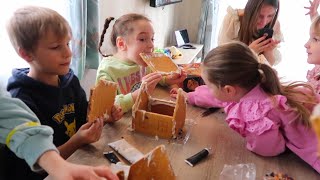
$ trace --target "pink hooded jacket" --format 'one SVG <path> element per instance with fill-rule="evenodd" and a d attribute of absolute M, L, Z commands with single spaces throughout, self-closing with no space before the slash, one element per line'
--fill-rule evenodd
<path fill-rule="evenodd" d="M 265 93 L 259 84 L 249 92 L 238 102 L 223 102 L 216 99 L 210 91 L 208 87 L 205 84 L 204 86 L 200 86 L 193 92 L 188 93 L 188 100 L 189 104 L 196 105 L 202 107 L 224 107 L 225 113 L 227 114 L 226 121 L 228 125 L 246 139 L 246 148 L 262 156 L 275 156 L 285 151 L 286 147 L 287 147 L 315 169 L 320 174 L 320 161 L 317 155 L 317 141 L 316 136 L 312 129 L 304 126 L 296 121 L 298 117 L 296 112 L 287 103 L 287 98 L 282 95 L 276 95 L 272 98 Z"/>

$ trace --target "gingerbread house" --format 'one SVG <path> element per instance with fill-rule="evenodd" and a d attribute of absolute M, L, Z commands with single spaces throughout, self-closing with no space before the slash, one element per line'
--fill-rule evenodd
<path fill-rule="evenodd" d="M 167 139 L 176 137 L 182 132 L 185 123 L 186 113 L 186 100 L 182 93 L 182 89 L 179 89 L 177 97 L 176 102 L 168 101 L 152 98 L 147 92 L 146 83 L 142 83 L 140 88 L 140 92 L 136 100 L 132 110 L 132 128 L 134 131 L 149 135 Z"/>
<path fill-rule="evenodd" d="M 174 180 L 177 178 L 176 177 L 172 168 L 168 157 L 165 151 L 165 147 L 164 145 L 160 145 L 153 150 L 131 166 L 129 171 L 128 180 L 152 180 L 150 179 L 159 180 Z"/>

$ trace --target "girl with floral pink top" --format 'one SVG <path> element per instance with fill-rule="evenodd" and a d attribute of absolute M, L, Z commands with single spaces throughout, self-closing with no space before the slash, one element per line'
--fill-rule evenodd
<path fill-rule="evenodd" d="M 315 90 L 317 94 L 320 94 L 320 16 L 316 16 L 313 20 L 310 29 L 310 37 L 305 46 L 308 56 L 307 62 L 310 64 L 314 64 L 316 66 L 311 70 L 309 70 L 307 74 L 307 78 L 308 82 L 312 85 Z"/>
<path fill-rule="evenodd" d="M 304 83 L 294 83 L 287 85 L 282 85 L 279 80 L 274 70 L 268 65 L 258 63 L 257 58 L 251 50 L 244 44 L 238 42 L 234 42 L 219 46 L 208 53 L 203 63 L 202 70 L 202 76 L 206 85 L 198 87 L 195 91 L 187 94 L 188 103 L 203 107 L 224 107 L 224 110 L 227 115 L 226 120 L 229 126 L 246 139 L 246 145 L 247 149 L 257 154 L 264 156 L 276 156 L 283 152 L 288 148 L 313 167 L 316 171 L 320 173 L 320 161 L 317 155 L 317 140 L 315 134 L 311 128 L 309 122 L 310 110 L 306 107 L 313 107 L 316 99 L 311 86 Z"/>

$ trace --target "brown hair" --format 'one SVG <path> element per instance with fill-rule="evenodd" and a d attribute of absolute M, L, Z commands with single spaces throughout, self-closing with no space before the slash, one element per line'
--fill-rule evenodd
<path fill-rule="evenodd" d="M 275 95 L 283 95 L 287 97 L 288 103 L 292 108 L 295 108 L 298 113 L 303 124 L 309 126 L 309 121 L 310 111 L 302 103 L 307 103 L 316 104 L 316 97 L 311 86 L 302 82 L 294 82 L 287 85 L 281 84 L 274 69 L 267 65 L 259 63 L 256 56 L 248 47 L 248 46 L 240 42 L 232 42 L 219 46 L 208 53 L 203 62 L 203 73 L 206 73 L 209 82 L 214 84 L 218 87 L 223 87 L 226 85 L 237 85 L 249 91 L 259 84 L 264 91 L 272 97 Z M 298 90 L 299 87 L 304 87 L 310 90 L 310 95 L 306 94 Z"/>
<path fill-rule="evenodd" d="M 118 19 L 115 22 L 112 29 L 111 36 L 111 45 L 112 43 L 113 47 L 116 47 L 116 43 L 117 37 L 121 36 L 125 37 L 129 35 L 134 31 L 134 27 L 133 23 L 136 21 L 141 20 L 145 20 L 150 22 L 150 20 L 146 17 L 145 16 L 140 14 L 131 13 L 122 16 Z M 107 55 L 102 53 L 101 51 L 101 47 L 103 43 L 105 34 L 107 29 L 108 29 L 110 22 L 115 19 L 112 17 L 108 17 L 110 18 L 106 18 L 103 30 L 101 36 L 100 35 L 99 50 L 100 54 L 104 57 L 107 57 Z"/>
<path fill-rule="evenodd" d="M 53 10 L 48 8 L 43 7 L 31 6 L 27 6 L 18 9 L 14 12 L 12 16 L 9 20 L 7 24 L 7 31 L 11 42 L 17 53 L 20 47 L 21 48 L 27 51 L 33 51 L 38 44 L 38 41 L 45 36 L 48 31 L 51 31 L 60 38 L 65 37 L 68 33 L 72 34 L 71 29 L 68 23 L 60 14 Z"/>
<path fill-rule="evenodd" d="M 244 14 L 241 18 L 240 25 L 240 29 L 238 34 L 239 36 L 239 40 L 244 43 L 248 45 L 252 42 L 252 41 L 257 35 L 257 31 L 256 26 L 259 14 L 263 5 L 269 5 L 273 6 L 276 10 L 276 14 L 274 15 L 273 19 L 268 26 L 270 27 L 268 28 L 273 28 L 278 16 L 279 8 L 279 0 L 248 0 L 244 10 Z"/>

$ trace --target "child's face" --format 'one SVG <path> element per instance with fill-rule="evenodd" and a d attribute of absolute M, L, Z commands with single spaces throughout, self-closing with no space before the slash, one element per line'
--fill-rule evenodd
<path fill-rule="evenodd" d="M 72 53 L 69 47 L 69 43 L 71 39 L 71 34 L 66 35 L 66 37 L 62 38 L 57 38 L 50 30 L 39 40 L 38 44 L 35 49 L 32 53 L 32 60 L 30 64 L 32 69 L 32 71 L 36 71 L 43 76 L 48 75 L 64 75 L 68 73 L 71 60 Z"/>
<path fill-rule="evenodd" d="M 271 22 L 276 12 L 276 10 L 273 6 L 269 5 L 265 5 L 267 4 L 263 5 L 262 6 L 262 7 L 258 16 L 257 25 L 257 29 L 261 29 L 265 27 L 267 24 Z"/>
<path fill-rule="evenodd" d="M 306 50 L 308 55 L 307 62 L 310 64 L 320 65 L 320 36 L 316 35 L 313 29 L 314 28 L 310 28 L 310 37 L 306 44 L 305 45 Z"/>
<path fill-rule="evenodd" d="M 143 66 L 147 66 L 140 56 L 139 54 L 143 52 L 144 53 L 148 53 L 153 52 L 154 46 L 154 31 L 152 26 L 151 23 L 145 20 L 139 20 L 134 22 L 134 31 L 128 36 L 127 41 L 127 58 L 133 61 L 137 64 Z"/>
<path fill-rule="evenodd" d="M 225 89 L 221 87 L 221 88 L 214 84 L 208 81 L 208 79 L 206 73 L 202 72 L 202 77 L 206 85 L 207 85 L 214 97 L 221 101 L 227 102 L 229 101 L 233 101 L 233 98 L 223 90 Z"/>

